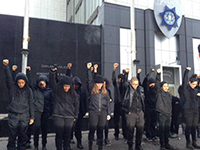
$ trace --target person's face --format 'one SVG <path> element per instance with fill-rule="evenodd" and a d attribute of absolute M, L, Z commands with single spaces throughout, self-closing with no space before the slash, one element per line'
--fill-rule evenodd
<path fill-rule="evenodd" d="M 151 83 L 150 85 L 149 83 L 149 87 L 153 88 L 154 86 L 155 88 L 155 83 Z"/>
<path fill-rule="evenodd" d="M 68 92 L 70 89 L 70 85 L 68 85 L 64 84 L 63 86 L 64 92 Z"/>
<path fill-rule="evenodd" d="M 41 89 L 45 89 L 46 87 L 46 82 L 44 81 L 40 81 L 38 84 Z"/>
<path fill-rule="evenodd" d="M 164 92 L 168 92 L 169 88 L 168 84 L 166 83 L 164 84 L 163 84 L 162 88 Z"/>
<path fill-rule="evenodd" d="M 80 86 L 80 84 L 77 83 L 73 84 L 74 88 L 74 89 L 78 89 Z"/>
<path fill-rule="evenodd" d="M 96 83 L 97 88 L 100 90 L 102 88 L 103 84 L 104 83 Z"/>
<path fill-rule="evenodd" d="M 24 87 L 26 83 L 23 79 L 19 79 L 17 82 L 19 88 L 23 88 Z"/>
<path fill-rule="evenodd" d="M 121 82 L 121 78 L 118 78 L 118 82 L 120 83 Z"/>
<path fill-rule="evenodd" d="M 139 83 L 136 79 L 135 81 L 131 81 L 131 86 L 136 90 L 139 84 Z"/>
<path fill-rule="evenodd" d="M 189 82 L 190 87 L 193 89 L 197 86 L 198 82 L 196 81 L 192 82 Z"/>

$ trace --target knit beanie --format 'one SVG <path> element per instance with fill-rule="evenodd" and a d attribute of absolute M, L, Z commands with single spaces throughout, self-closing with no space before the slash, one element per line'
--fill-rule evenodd
<path fill-rule="evenodd" d="M 118 78 L 123 78 L 123 74 L 118 74 Z"/>
<path fill-rule="evenodd" d="M 60 79 L 60 84 L 63 85 L 72 85 L 72 81 L 71 77 L 67 76 L 63 76 L 61 80 Z"/>
<path fill-rule="evenodd" d="M 150 78 L 147 82 L 148 86 L 149 85 L 156 82 L 155 81 L 153 78 Z"/>
<path fill-rule="evenodd" d="M 104 77 L 100 75 L 96 75 L 95 80 L 94 78 L 94 83 L 104 83 Z"/>
<path fill-rule="evenodd" d="M 27 83 L 28 83 L 28 79 L 26 75 L 23 73 L 18 73 L 15 78 L 15 82 L 16 82 L 21 79 L 25 81 Z"/>
<path fill-rule="evenodd" d="M 166 83 L 168 82 L 162 81 L 160 85 L 161 87 Z"/>
<path fill-rule="evenodd" d="M 46 75 L 40 75 L 37 80 L 36 82 L 37 84 L 41 81 L 43 81 L 47 84 L 48 83 L 48 79 Z"/>
<path fill-rule="evenodd" d="M 198 81 L 197 76 L 197 74 L 192 74 L 190 78 L 189 79 L 189 80 L 191 83 L 195 81 Z"/>

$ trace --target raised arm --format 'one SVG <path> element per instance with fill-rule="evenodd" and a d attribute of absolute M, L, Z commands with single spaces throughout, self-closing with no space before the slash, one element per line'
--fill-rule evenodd
<path fill-rule="evenodd" d="M 34 90 L 34 85 L 32 80 L 31 71 L 31 67 L 29 66 L 27 66 L 26 70 L 26 74 L 29 82 L 28 82 L 31 89 Z"/>
<path fill-rule="evenodd" d="M 188 74 L 191 69 L 191 67 L 187 67 L 184 72 L 182 83 L 182 90 L 186 90 L 188 82 Z"/>
<path fill-rule="evenodd" d="M 7 88 L 10 90 L 12 88 L 13 82 L 12 76 L 9 68 L 9 60 L 8 59 L 4 59 L 3 62 L 3 64 L 5 68 L 4 70 L 5 70 L 6 84 Z"/>
<path fill-rule="evenodd" d="M 90 95 L 94 84 L 93 77 L 91 70 L 92 63 L 90 62 L 88 63 L 87 64 L 87 68 L 86 81 L 88 89 L 89 95 Z"/>
<path fill-rule="evenodd" d="M 137 74 L 137 78 L 139 82 L 139 85 L 142 86 L 140 76 L 141 71 L 142 73 L 142 69 L 138 69 Z"/>
<path fill-rule="evenodd" d="M 12 77 L 14 82 L 15 78 L 15 77 L 17 73 L 16 74 L 17 67 L 18 69 L 17 65 L 13 65 L 12 68 Z"/>
<path fill-rule="evenodd" d="M 66 76 L 72 77 L 72 71 L 71 73 L 72 63 L 68 63 L 67 65 Z"/>
<path fill-rule="evenodd" d="M 157 70 L 156 79 L 156 87 L 157 91 L 160 91 L 160 87 L 161 81 L 160 82 L 161 78 L 160 80 L 161 76 L 160 78 L 161 74 L 161 69 L 159 69 Z"/>
<path fill-rule="evenodd" d="M 116 78 L 116 68 L 117 68 L 119 64 L 118 63 L 114 63 L 113 67 L 112 78 L 112 82 L 115 87 L 116 85 L 116 81 L 117 83 Z"/>
<path fill-rule="evenodd" d="M 56 81 L 56 75 L 57 71 L 56 73 L 57 68 L 51 68 L 50 72 L 49 73 L 49 85 L 53 92 L 55 93 L 56 91 L 57 82 Z"/>

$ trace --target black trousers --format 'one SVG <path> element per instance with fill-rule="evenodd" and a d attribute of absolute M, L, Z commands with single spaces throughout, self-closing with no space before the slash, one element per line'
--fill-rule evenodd
<path fill-rule="evenodd" d="M 152 108 L 146 107 L 145 110 L 145 125 L 146 137 L 151 139 L 156 136 L 157 136 L 158 133 L 156 132 L 156 128 L 158 120 L 157 117 L 157 113 L 155 109 L 156 108 Z"/>
<path fill-rule="evenodd" d="M 180 120 L 179 122 L 179 112 L 175 111 L 174 111 L 172 115 L 171 126 L 171 133 L 175 133 L 178 134 L 179 124 Z"/>
<path fill-rule="evenodd" d="M 198 110 L 192 109 L 184 109 L 183 114 L 184 112 L 184 119 L 186 126 L 185 133 L 185 137 L 187 142 L 190 142 L 190 133 L 192 136 L 192 141 L 196 141 L 196 129 L 198 122 Z"/>
<path fill-rule="evenodd" d="M 119 126 L 120 117 L 121 115 L 122 128 L 123 136 L 126 140 L 127 139 L 127 135 L 126 131 L 127 133 L 126 128 L 127 130 L 126 125 L 126 120 L 125 113 L 122 109 L 121 103 L 115 103 L 114 108 L 114 127 L 115 131 L 114 136 L 118 137 L 119 135 Z"/>
<path fill-rule="evenodd" d="M 18 135 L 18 150 L 24 150 L 27 148 L 25 148 L 27 141 L 28 138 L 26 132 L 27 134 L 28 125 L 30 120 L 29 118 L 29 114 L 27 113 L 19 114 L 13 113 L 9 113 L 8 119 L 9 118 L 8 122 L 9 130 L 9 137 L 7 147 L 8 150 L 15 150 L 16 139 Z"/>
<path fill-rule="evenodd" d="M 55 141 L 57 150 L 68 150 L 70 146 L 71 133 L 73 124 L 74 123 L 74 119 L 72 118 L 67 118 L 55 117 L 53 118 L 54 122 L 55 130 L 56 134 Z"/>
<path fill-rule="evenodd" d="M 44 113 L 39 112 L 35 112 L 35 116 L 34 127 L 33 125 L 34 129 L 34 146 L 37 147 L 38 147 L 39 143 L 37 142 L 39 142 L 39 138 L 40 130 L 41 128 L 42 134 L 42 145 L 45 146 L 46 146 L 47 141 L 48 125 L 49 121 L 50 113 L 42 112 Z"/>
<path fill-rule="evenodd" d="M 165 147 L 165 145 L 169 143 L 169 134 L 171 121 L 171 117 L 170 116 L 166 116 L 160 113 L 158 114 L 159 130 L 160 145 L 161 147 Z"/>
<path fill-rule="evenodd" d="M 75 136 L 77 140 L 77 142 L 81 142 L 82 138 L 82 132 L 81 134 L 82 129 L 81 129 L 83 118 L 84 115 L 80 113 L 79 112 L 78 117 L 76 121 L 73 126 L 73 128 L 71 134 L 71 139 L 73 139 L 73 134 L 75 131 Z"/>
<path fill-rule="evenodd" d="M 144 126 L 144 115 L 143 111 L 139 111 L 141 112 L 133 113 L 134 112 L 127 114 L 126 113 L 127 133 L 127 141 L 129 146 L 132 147 L 133 143 L 134 131 L 135 126 L 136 128 L 136 140 L 135 144 L 136 143 L 135 147 L 140 147 L 141 145 L 142 137 Z"/>
<path fill-rule="evenodd" d="M 107 118 L 107 112 L 102 110 L 101 112 L 89 111 L 89 132 L 88 139 L 89 141 L 93 141 L 94 137 L 95 130 L 97 129 L 97 139 L 99 140 L 103 140 L 103 130 L 105 126 Z"/>

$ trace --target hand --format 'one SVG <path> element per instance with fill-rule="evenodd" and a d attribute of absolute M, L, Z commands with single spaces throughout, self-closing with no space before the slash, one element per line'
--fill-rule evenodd
<path fill-rule="evenodd" d="M 111 116 L 109 115 L 107 115 L 107 120 L 110 120 L 111 118 Z"/>
<path fill-rule="evenodd" d="M 28 66 L 25 68 L 30 71 L 32 69 L 30 68 L 32 67 Z"/>
<path fill-rule="evenodd" d="M 198 79 L 200 79 L 200 75 L 199 74 Z"/>
<path fill-rule="evenodd" d="M 119 64 L 118 63 L 114 63 L 113 68 L 114 66 L 114 70 L 116 70 L 116 68 L 117 68 Z"/>
<path fill-rule="evenodd" d="M 71 69 L 72 67 L 72 63 L 68 63 L 67 65 L 68 69 Z"/>
<path fill-rule="evenodd" d="M 130 68 L 126 68 L 126 70 L 124 70 L 128 73 L 130 70 Z"/>
<path fill-rule="evenodd" d="M 17 69 L 17 65 L 13 65 L 12 68 L 13 71 L 16 71 Z"/>
<path fill-rule="evenodd" d="M 74 121 L 75 123 L 76 119 L 74 119 Z"/>
<path fill-rule="evenodd" d="M 156 69 L 151 69 L 152 72 L 156 71 L 154 70 Z"/>
<path fill-rule="evenodd" d="M 87 62 L 87 67 L 89 70 L 92 66 L 92 63 L 90 62 L 88 64 Z"/>
<path fill-rule="evenodd" d="M 98 64 L 95 64 L 94 67 L 94 69 L 97 69 L 98 68 Z"/>
<path fill-rule="evenodd" d="M 89 116 L 89 113 L 87 112 L 86 111 L 85 116 Z"/>
<path fill-rule="evenodd" d="M 186 69 L 190 71 L 191 69 L 191 67 L 186 67 Z"/>
<path fill-rule="evenodd" d="M 52 70 L 53 72 L 57 70 L 57 68 L 51 68 L 51 72 Z"/>
<path fill-rule="evenodd" d="M 8 67 L 9 61 L 8 59 L 4 59 L 3 62 L 3 63 L 6 67 L 7 65 Z"/>
<path fill-rule="evenodd" d="M 110 99 L 110 104 L 112 101 L 112 99 Z"/>
<path fill-rule="evenodd" d="M 94 67 L 89 68 L 91 69 L 91 73 L 92 71 L 93 73 Z"/>
<path fill-rule="evenodd" d="M 142 69 L 138 69 L 138 72 L 136 73 L 140 74 L 142 71 Z"/>
<path fill-rule="evenodd" d="M 34 119 L 30 119 L 29 125 L 32 125 L 34 123 Z"/>
<path fill-rule="evenodd" d="M 161 69 L 159 69 L 161 68 L 157 69 L 157 73 L 161 73 Z"/>
<path fill-rule="evenodd" d="M 197 96 L 200 96 L 200 93 L 198 93 Z"/>

